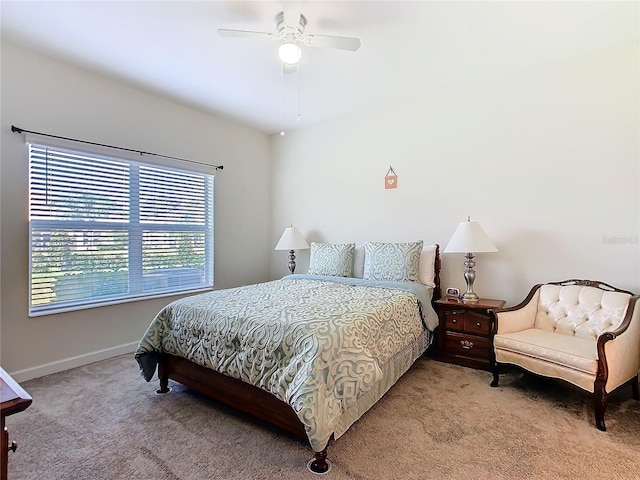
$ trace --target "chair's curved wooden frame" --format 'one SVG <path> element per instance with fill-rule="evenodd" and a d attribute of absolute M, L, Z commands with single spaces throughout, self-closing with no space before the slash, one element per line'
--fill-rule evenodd
<path fill-rule="evenodd" d="M 170 392 L 168 385 L 169 378 L 193 390 L 291 433 L 303 440 L 308 441 L 304 427 L 290 405 L 280 400 L 270 393 L 231 377 L 224 375 L 180 357 L 167 354 L 159 353 L 158 375 L 160 382 L 159 394 Z M 316 473 L 325 473 L 329 467 L 327 460 L 327 446 L 321 452 L 314 452 L 316 458 L 310 463 L 309 468 Z M 439 246 L 437 246 L 435 257 L 435 286 L 432 302 L 440 298 L 440 257 Z"/>

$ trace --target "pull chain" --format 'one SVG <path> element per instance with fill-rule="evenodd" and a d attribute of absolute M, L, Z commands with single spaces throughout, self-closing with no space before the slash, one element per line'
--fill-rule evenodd
<path fill-rule="evenodd" d="M 296 67 L 297 71 L 297 78 L 298 82 L 297 89 L 297 115 L 296 120 L 300 120 L 301 119 L 300 100 L 300 87 L 301 83 L 300 78 L 300 65 L 299 63 Z"/>

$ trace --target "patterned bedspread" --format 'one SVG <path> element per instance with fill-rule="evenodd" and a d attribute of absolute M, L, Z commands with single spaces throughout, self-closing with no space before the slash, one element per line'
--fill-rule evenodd
<path fill-rule="evenodd" d="M 359 279 L 290 275 L 280 280 L 202 294 L 174 301 L 163 309 L 152 322 L 135 352 L 143 377 L 150 382 L 156 368 L 156 352 L 164 352 L 182 357 L 270 392 L 281 400 L 291 405 L 305 427 L 312 448 L 318 452 L 325 447 L 334 429 L 336 418 L 383 378 L 380 366 L 418 337 L 427 326 L 433 331 L 435 319 L 430 303 L 430 290 L 422 285 L 391 282 L 370 282 Z"/>

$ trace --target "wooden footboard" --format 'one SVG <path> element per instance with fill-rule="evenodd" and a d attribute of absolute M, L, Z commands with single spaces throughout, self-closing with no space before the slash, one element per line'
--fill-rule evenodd
<path fill-rule="evenodd" d="M 268 392 L 234 378 L 224 375 L 183 358 L 168 354 L 159 353 L 158 375 L 160 382 L 160 388 L 156 393 L 168 393 L 168 380 L 172 379 L 191 389 L 227 405 L 237 410 L 248 414 L 291 433 L 302 440 L 309 442 L 303 425 L 291 407 L 287 404 Z M 315 452 L 315 459 L 309 463 L 309 469 L 316 473 L 324 473 L 330 469 L 326 459 L 327 451 L 326 447 L 320 452 Z"/>
<path fill-rule="evenodd" d="M 158 371 L 161 387 L 158 393 L 166 393 L 168 379 L 174 380 L 189 388 L 245 413 L 249 414 L 270 424 L 287 431 L 304 440 L 308 440 L 304 427 L 290 406 L 273 395 L 259 388 L 236 379 L 222 374 L 179 357 L 167 354 L 160 354 Z"/>

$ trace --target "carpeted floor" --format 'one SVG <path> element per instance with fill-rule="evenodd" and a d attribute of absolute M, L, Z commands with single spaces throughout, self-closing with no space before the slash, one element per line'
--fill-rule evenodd
<path fill-rule="evenodd" d="M 491 374 L 421 358 L 384 398 L 342 437 L 329 445 L 330 473 L 320 477 L 305 470 L 312 451 L 304 443 L 172 383 L 173 393 L 162 397 L 154 394 L 158 382 L 146 383 L 140 376 L 132 354 L 22 383 L 35 401 L 25 412 L 7 418 L 10 439 L 18 441 L 19 449 L 9 455 L 9 480 L 135 479 L 157 480 L 248 479 L 433 479 L 444 480 L 487 479 L 622 480 L 640 479 L 640 403 L 632 399 L 630 387 L 610 396 L 606 419 L 608 432 L 600 432 L 594 427 L 592 397 L 563 384 L 512 371 L 502 376 L 500 388 L 489 388 Z"/>

